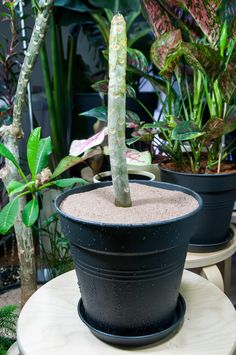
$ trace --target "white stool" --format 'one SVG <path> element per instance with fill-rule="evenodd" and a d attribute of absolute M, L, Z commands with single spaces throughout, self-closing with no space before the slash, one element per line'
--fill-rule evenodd
<path fill-rule="evenodd" d="M 162 343 L 139 348 L 118 348 L 102 342 L 93 335 L 80 319 L 77 313 L 77 304 L 80 297 L 75 272 L 71 271 L 60 276 L 49 282 L 38 290 L 27 302 L 20 314 L 17 329 L 17 340 L 21 355 L 128 355 L 132 354 L 161 355 L 233 355 L 236 347 L 236 314 L 233 306 L 225 294 L 214 285 L 203 278 L 189 271 L 184 271 L 181 287 L 181 292 L 185 299 L 187 308 L 184 323 L 179 332 Z"/>
<path fill-rule="evenodd" d="M 223 291 L 228 295 L 230 291 L 231 275 L 231 257 L 236 251 L 236 227 L 232 225 L 230 226 L 234 233 L 234 237 L 227 245 L 224 249 L 218 251 L 206 253 L 196 253 L 188 252 L 186 257 L 185 268 L 190 269 L 201 268 L 201 275 L 216 285 Z M 219 262 L 224 262 L 224 267 L 223 278 L 219 269 L 216 264 L 221 263 Z"/>

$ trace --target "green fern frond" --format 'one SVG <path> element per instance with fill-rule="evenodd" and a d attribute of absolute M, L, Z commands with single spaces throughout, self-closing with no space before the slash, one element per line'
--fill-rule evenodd
<path fill-rule="evenodd" d="M 1 307 L 0 310 L 0 337 L 9 337 L 14 338 L 16 335 L 16 323 L 18 315 L 17 309 L 19 308 L 15 305 L 6 305 L 8 306 Z M 0 344 L 1 346 L 1 342 Z"/>

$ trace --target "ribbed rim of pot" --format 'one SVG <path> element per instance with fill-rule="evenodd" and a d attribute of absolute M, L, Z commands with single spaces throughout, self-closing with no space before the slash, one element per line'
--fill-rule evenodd
<path fill-rule="evenodd" d="M 167 172 L 170 172 L 177 175 L 185 175 L 192 176 L 196 177 L 203 178 L 207 176 L 208 177 L 210 176 L 214 178 L 220 178 L 220 177 L 236 175 L 236 172 L 229 173 L 211 174 L 199 174 L 184 172 L 180 172 L 173 170 L 164 168 L 160 165 L 163 163 L 159 163 L 161 164 L 158 164 L 160 170 Z"/>
<path fill-rule="evenodd" d="M 151 179 L 148 181 L 154 181 L 155 179 L 155 175 L 153 173 L 143 170 L 128 169 L 128 175 L 138 175 L 148 177 Z M 102 178 L 106 177 L 111 176 L 111 171 L 106 171 L 99 173 L 94 176 L 93 179 L 94 182 L 100 182 L 99 178 L 101 177 Z"/>
<path fill-rule="evenodd" d="M 164 225 L 166 224 L 175 223 L 188 218 L 192 216 L 198 212 L 202 207 L 203 203 L 202 199 L 199 194 L 190 189 L 183 187 L 179 185 L 162 182 L 152 181 L 147 181 L 133 180 L 129 183 L 137 183 L 145 185 L 156 186 L 159 188 L 165 188 L 165 186 L 167 190 L 179 191 L 187 194 L 191 196 L 196 199 L 198 203 L 198 207 L 192 211 L 184 215 L 174 218 L 168 220 L 143 223 L 127 224 L 111 223 L 94 221 L 82 219 L 77 218 L 63 212 L 60 208 L 62 201 L 68 196 L 72 194 L 79 193 L 83 187 L 93 186 L 93 188 L 89 191 L 99 188 L 107 186 L 112 185 L 112 182 L 101 182 L 97 185 L 96 183 L 68 190 L 57 197 L 55 201 L 55 207 L 58 213 L 69 220 L 83 224 L 96 226 L 98 225 L 109 228 L 109 227 L 114 228 L 115 226 L 119 226 L 119 228 L 139 227 L 154 226 Z"/>

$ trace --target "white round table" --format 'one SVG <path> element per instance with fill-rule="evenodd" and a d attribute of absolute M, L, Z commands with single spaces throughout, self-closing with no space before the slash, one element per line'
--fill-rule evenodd
<path fill-rule="evenodd" d="M 75 272 L 71 271 L 58 277 L 41 287 L 26 303 L 20 314 L 17 327 L 17 340 L 21 355 L 127 355 L 131 354 L 162 355 L 233 355 L 236 347 L 236 314 L 233 306 L 225 294 L 214 285 L 203 278 L 189 271 L 184 271 L 181 287 L 181 292 L 185 299 L 187 307 L 184 324 L 177 334 L 160 344 L 155 344 L 140 348 L 134 348 L 130 349 L 114 347 L 101 341 L 94 336 L 82 322 L 77 313 L 77 306 L 79 298 L 79 292 Z"/>
<path fill-rule="evenodd" d="M 236 252 L 236 227 L 232 225 L 230 226 L 234 233 L 233 239 L 228 243 L 226 247 L 220 250 L 214 252 L 202 253 L 196 253 L 188 252 L 186 257 L 185 268 L 188 269 L 192 269 L 201 268 L 201 275 L 203 276 L 216 285 L 223 291 L 228 295 L 230 294 L 231 272 L 231 259 L 232 255 Z M 223 277 L 217 265 L 220 261 L 224 263 Z"/>

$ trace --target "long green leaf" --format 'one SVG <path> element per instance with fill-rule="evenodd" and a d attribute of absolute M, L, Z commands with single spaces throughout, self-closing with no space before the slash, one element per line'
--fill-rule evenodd
<path fill-rule="evenodd" d="M 19 171 L 20 167 L 17 161 L 11 152 L 1 143 L 0 144 L 0 155 L 4 156 L 6 158 L 12 162 L 16 167 Z"/>
<path fill-rule="evenodd" d="M 12 180 L 7 186 L 7 191 L 9 194 L 13 192 L 15 190 L 22 189 L 20 188 L 24 189 L 25 186 L 26 185 L 21 182 L 14 180 Z"/>
<path fill-rule="evenodd" d="M 154 123 L 146 124 L 143 125 L 142 128 L 146 129 L 155 128 L 153 129 L 157 128 L 160 128 L 164 130 L 168 130 L 170 129 L 170 125 L 169 125 L 168 121 L 155 121 Z"/>
<path fill-rule="evenodd" d="M 41 172 L 43 168 L 45 168 L 48 164 L 49 157 L 52 152 L 51 136 L 40 140 L 39 144 L 38 151 L 36 158 L 35 167 L 35 175 L 36 175 Z"/>
<path fill-rule="evenodd" d="M 69 178 L 67 179 L 61 179 L 53 181 L 45 185 L 45 187 L 48 187 L 54 185 L 58 187 L 63 188 L 69 187 L 75 184 L 81 184 L 79 185 L 83 186 L 88 184 L 88 182 L 81 178 Z M 43 185 L 42 188 L 44 187 Z"/>
<path fill-rule="evenodd" d="M 30 193 L 31 191 L 31 189 L 29 189 L 35 185 L 35 181 L 31 181 L 25 184 L 22 184 L 22 186 L 19 185 L 19 187 L 11 190 L 11 192 L 9 192 L 9 196 L 11 196 L 15 194 L 18 194 L 26 190 L 28 190 L 27 193 Z"/>
<path fill-rule="evenodd" d="M 90 149 L 92 150 L 87 152 L 81 157 L 71 156 L 67 156 L 61 160 L 51 176 L 51 180 L 57 177 L 72 167 L 86 160 L 87 159 L 92 157 L 96 155 L 100 155 L 101 153 L 101 149 Z"/>
<path fill-rule="evenodd" d="M 173 129 L 172 134 L 172 139 L 181 141 L 195 139 L 205 134 L 201 131 L 200 130 L 193 122 L 187 121 L 185 121 L 180 123 Z"/>
<path fill-rule="evenodd" d="M 36 160 L 38 152 L 40 141 L 41 131 L 41 127 L 37 127 L 39 128 L 35 128 L 31 133 L 28 140 L 27 147 L 27 158 L 29 167 L 32 175 L 32 179 L 35 179 L 36 164 Z"/>
<path fill-rule="evenodd" d="M 88 111 L 84 112 L 80 114 L 81 116 L 90 117 L 94 117 L 101 121 L 106 122 L 107 122 L 107 107 L 103 106 L 101 106 L 92 109 Z M 139 116 L 135 113 L 129 110 L 127 110 L 126 113 L 126 121 L 129 122 L 136 122 L 136 123 L 140 122 Z"/>
<path fill-rule="evenodd" d="M 26 204 L 23 210 L 22 215 L 22 219 L 24 223 L 27 227 L 29 227 L 33 225 L 37 219 L 39 214 L 39 206 L 37 198 L 33 197 L 33 199 Z"/>
<path fill-rule="evenodd" d="M 17 216 L 18 210 L 18 205 L 19 205 L 18 201 L 18 197 L 16 197 L 16 198 L 8 203 L 0 212 L 0 233 L 2 234 L 6 234 L 13 225 Z"/>
<path fill-rule="evenodd" d="M 141 140 L 143 138 L 140 136 L 137 136 L 130 138 L 126 140 L 126 145 L 128 145 L 128 146 L 136 142 Z"/>
<path fill-rule="evenodd" d="M 98 106 L 100 107 L 96 107 L 88 111 L 81 113 L 80 112 L 80 116 L 90 117 L 94 117 L 101 121 L 107 122 L 107 108 L 104 106 Z"/>
<path fill-rule="evenodd" d="M 77 164 L 85 160 L 81 157 L 68 156 L 64 158 L 59 162 L 59 163 L 55 170 L 54 170 L 53 174 L 51 178 L 52 179 L 60 175 L 67 170 Z"/>

